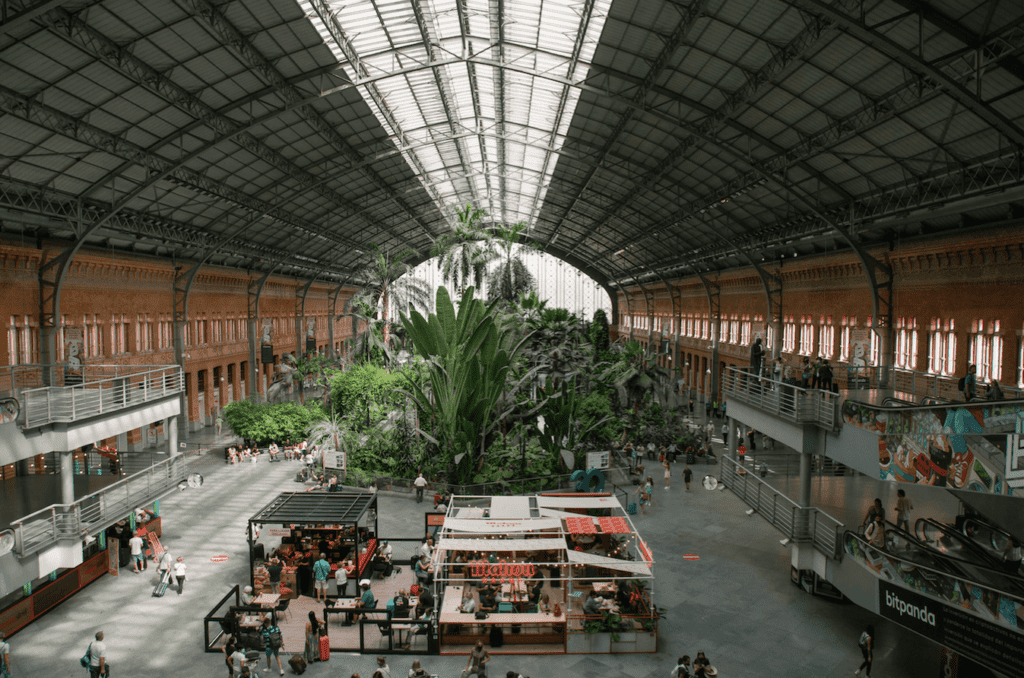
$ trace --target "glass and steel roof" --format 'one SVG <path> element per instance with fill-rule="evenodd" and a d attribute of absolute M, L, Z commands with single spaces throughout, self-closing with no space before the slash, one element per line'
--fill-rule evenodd
<path fill-rule="evenodd" d="M 440 207 L 472 203 L 503 223 L 532 222 L 543 199 L 579 95 L 571 83 L 585 80 L 611 0 L 580 3 L 567 0 L 337 0 L 297 0 L 401 152 Z"/>

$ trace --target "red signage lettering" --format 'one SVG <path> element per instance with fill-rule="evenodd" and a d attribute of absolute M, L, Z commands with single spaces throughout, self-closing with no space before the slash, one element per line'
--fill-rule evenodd
<path fill-rule="evenodd" d="M 535 565 L 528 563 L 510 563 L 503 560 L 493 563 L 483 560 L 469 561 L 471 576 L 475 578 L 479 578 L 486 582 L 497 583 L 503 583 L 526 578 L 532 578 L 535 572 Z"/>

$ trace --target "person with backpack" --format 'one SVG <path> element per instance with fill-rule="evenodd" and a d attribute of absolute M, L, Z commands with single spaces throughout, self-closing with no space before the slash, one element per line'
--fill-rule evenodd
<path fill-rule="evenodd" d="M 285 675 L 280 657 L 280 650 L 283 644 L 283 638 L 280 628 L 271 624 L 270 618 L 263 619 L 263 626 L 261 630 L 267 662 L 267 671 L 271 671 L 271 655 L 276 658 L 281 676 Z"/>
<path fill-rule="evenodd" d="M 828 391 L 832 390 L 834 374 L 827 359 L 822 361 L 818 374 L 818 384 L 820 389 Z"/>
<path fill-rule="evenodd" d="M 866 669 L 865 675 L 870 677 L 871 673 L 871 666 L 873 659 L 873 653 L 874 637 L 875 633 L 873 625 L 867 625 L 865 631 L 861 634 L 858 644 L 863 656 L 863 662 L 860 667 L 856 670 L 854 675 L 859 676 L 862 670 Z"/>
<path fill-rule="evenodd" d="M 106 663 L 106 647 L 104 642 L 103 644 L 104 632 L 100 631 L 95 634 L 95 640 L 89 646 L 87 650 L 86 656 L 82 658 L 83 663 L 87 662 L 87 666 L 90 672 L 90 678 L 99 678 L 109 673 L 109 668 Z"/>
<path fill-rule="evenodd" d="M 964 392 L 965 401 L 970 401 L 976 397 L 976 387 L 977 389 L 976 374 L 977 368 L 975 364 L 970 364 L 968 367 L 968 371 L 966 376 L 960 380 L 959 387 L 962 392 Z"/>

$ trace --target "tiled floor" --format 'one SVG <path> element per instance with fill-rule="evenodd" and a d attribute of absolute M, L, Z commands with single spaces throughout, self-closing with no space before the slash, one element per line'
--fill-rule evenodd
<path fill-rule="evenodd" d="M 667 612 L 660 626 L 659 652 L 649 655 L 495 656 L 488 675 L 501 677 L 510 669 L 534 678 L 666 678 L 679 655 L 705 651 L 724 678 L 775 676 L 821 678 L 851 674 L 860 662 L 855 638 L 866 623 L 876 624 L 879 642 L 874 675 L 931 678 L 938 675 L 938 647 L 896 627 L 859 608 L 809 596 L 789 583 L 789 552 L 779 544 L 779 536 L 729 492 L 659 488 L 653 509 L 635 521 L 656 555 L 655 600 Z M 105 576 L 11 639 L 13 663 L 19 676 L 79 677 L 78 661 L 96 629 L 106 631 L 110 662 L 117 676 L 213 676 L 225 670 L 220 656 L 203 653 L 203 617 L 231 585 L 247 581 L 246 519 L 279 491 L 293 489 L 293 466 L 286 463 L 229 468 L 217 457 L 203 457 L 195 465 L 207 479 L 202 488 L 168 496 L 161 504 L 165 522 L 164 543 L 176 554 L 183 554 L 190 567 L 184 594 L 151 598 L 152 583 L 146 575 Z M 431 504 L 383 492 L 381 497 L 380 530 L 382 537 L 418 537 Z M 328 663 L 313 665 L 306 675 L 346 678 L 353 673 L 371 676 L 374 658 L 336 653 Z M 444 677 L 457 676 L 466 663 L 460 656 L 420 657 L 426 670 Z M 393 657 L 393 676 L 405 675 L 414 657 Z M 212 563 L 211 556 L 228 555 L 228 562 Z M 683 560 L 682 554 L 698 554 L 700 561 Z"/>

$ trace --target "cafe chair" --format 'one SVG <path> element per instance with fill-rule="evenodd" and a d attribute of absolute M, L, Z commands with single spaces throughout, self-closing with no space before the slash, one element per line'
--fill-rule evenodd
<path fill-rule="evenodd" d="M 512 603 L 499 603 L 497 608 L 498 613 L 511 613 L 514 611 L 514 607 Z"/>
<path fill-rule="evenodd" d="M 381 640 L 387 638 L 389 642 L 393 642 L 393 636 L 394 632 L 392 628 L 391 622 L 378 622 L 376 625 L 381 635 Z"/>
<path fill-rule="evenodd" d="M 290 598 L 283 598 L 275 609 L 279 616 L 286 617 L 288 608 L 291 600 Z"/>

